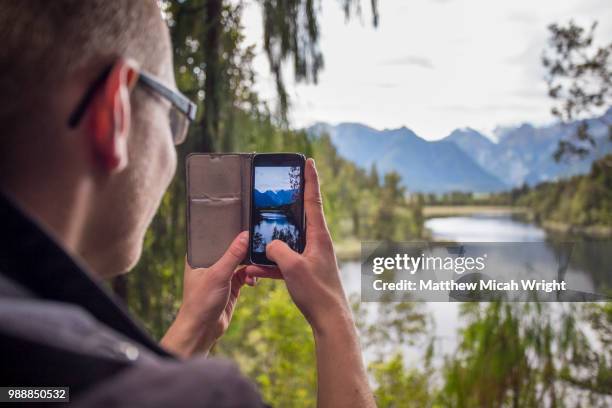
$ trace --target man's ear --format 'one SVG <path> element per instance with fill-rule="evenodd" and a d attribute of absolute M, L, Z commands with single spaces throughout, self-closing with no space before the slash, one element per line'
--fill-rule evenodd
<path fill-rule="evenodd" d="M 107 173 L 113 173 L 121 171 L 127 166 L 128 158 L 127 141 L 130 129 L 131 112 L 130 93 L 138 77 L 138 66 L 133 60 L 118 59 L 113 65 L 109 74 L 105 81 L 96 91 L 89 110 L 87 121 L 87 130 L 89 142 L 97 166 Z"/>

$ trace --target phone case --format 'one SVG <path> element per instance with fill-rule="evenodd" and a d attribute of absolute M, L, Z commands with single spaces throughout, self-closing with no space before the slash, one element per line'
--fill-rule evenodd
<path fill-rule="evenodd" d="M 208 267 L 214 264 L 225 252 L 235 237 L 241 232 L 249 229 L 250 207 L 250 188 L 253 153 L 195 153 L 188 156 L 186 162 L 187 198 L 187 256 L 189 264 L 193 267 Z M 245 264 L 250 263 L 248 253 L 243 262 Z"/>

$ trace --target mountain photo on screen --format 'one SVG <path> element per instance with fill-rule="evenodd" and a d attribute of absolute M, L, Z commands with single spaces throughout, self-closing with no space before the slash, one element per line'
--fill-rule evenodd
<path fill-rule="evenodd" d="M 253 208 L 252 221 L 254 226 L 253 231 L 253 252 L 265 253 L 265 248 L 268 243 L 276 239 L 284 241 L 294 250 L 298 250 L 300 227 L 299 229 L 300 206 L 298 202 L 300 198 L 300 167 L 286 166 L 256 166 L 255 171 L 253 194 Z"/>

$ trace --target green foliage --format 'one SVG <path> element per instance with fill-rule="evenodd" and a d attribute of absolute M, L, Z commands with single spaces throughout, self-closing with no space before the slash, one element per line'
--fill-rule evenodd
<path fill-rule="evenodd" d="M 462 331 L 461 341 L 456 354 L 447 356 L 444 368 L 444 385 L 438 397 L 439 401 L 443 406 L 460 407 L 480 406 L 485 407 L 510 406 L 514 407 L 551 406 L 605 406 L 611 394 L 610 382 L 612 377 L 611 363 L 612 351 L 606 346 L 609 342 L 611 316 L 609 304 L 584 304 L 493 303 L 485 304 L 471 303 L 463 305 L 461 317 L 469 323 Z M 599 338 L 596 342 L 586 334 L 587 330 L 595 330 Z"/>
<path fill-rule="evenodd" d="M 398 353 L 387 361 L 374 363 L 370 365 L 369 370 L 378 386 L 374 393 L 378 407 L 381 408 L 391 407 L 396 408 L 426 407 L 431 405 L 432 396 L 429 392 L 431 377 L 428 372 L 422 372 L 415 368 L 406 367 L 404 363 L 404 358 L 402 354 Z"/>
<path fill-rule="evenodd" d="M 561 379 L 569 385 L 582 391 L 586 400 L 591 406 L 604 406 L 601 396 L 606 395 L 608 400 L 612 400 L 612 302 L 587 304 L 577 308 L 576 313 L 564 321 L 562 336 L 564 346 L 571 341 L 571 352 L 565 361 L 565 365 L 559 370 Z M 593 336 L 595 341 L 588 341 L 585 335 L 575 332 L 580 330 L 580 322 L 586 322 Z M 596 348 L 591 344 L 599 344 Z"/>
<path fill-rule="evenodd" d="M 244 46 L 244 36 L 241 31 L 240 20 L 242 12 L 242 3 L 228 3 L 220 1 L 192 0 L 188 1 L 166 1 L 162 3 L 171 33 L 174 50 L 175 75 L 178 88 L 198 104 L 198 117 L 191 131 L 186 151 L 230 151 L 234 149 L 235 122 L 241 122 L 241 116 L 245 113 L 255 115 L 266 114 L 266 107 L 262 105 L 252 90 L 255 78 L 251 64 L 254 57 L 254 46 Z M 214 24 L 206 24 L 211 12 L 219 13 Z"/>
<path fill-rule="evenodd" d="M 361 303 L 358 295 L 353 295 L 351 302 L 364 354 L 370 356 L 371 362 L 368 367 L 368 371 L 373 381 L 374 393 L 378 407 L 423 407 L 432 406 L 437 392 L 435 381 L 435 370 L 432 364 L 434 353 L 433 322 L 426 310 L 425 304 L 416 302 L 397 302 Z M 422 354 L 416 364 L 407 365 L 403 351 L 410 349 Z"/>
<path fill-rule="evenodd" d="M 514 313 L 511 305 L 504 305 L 497 303 L 483 309 L 477 303 L 464 305 L 462 317 L 471 320 L 470 324 L 463 330 L 457 356 L 448 360 L 445 369 L 445 386 L 441 398 L 444 405 L 458 407 L 482 406 L 487 407 L 508 405 L 513 398 L 523 399 L 527 400 L 531 397 L 528 388 L 535 385 L 527 374 L 529 370 L 519 319 L 518 313 Z M 521 406 L 527 406 L 524 402 Z"/>
<path fill-rule="evenodd" d="M 523 184 L 521 187 L 517 187 L 507 191 L 496 193 L 478 193 L 459 191 L 455 191 L 437 195 L 433 193 L 424 194 L 420 193 L 415 194 L 416 199 L 421 201 L 422 204 L 430 206 L 471 206 L 475 205 L 490 206 L 507 206 L 515 203 L 519 196 L 526 194 L 530 189 L 527 184 Z"/>
<path fill-rule="evenodd" d="M 609 107 L 612 103 L 612 43 L 598 48 L 594 46 L 594 32 L 597 25 L 595 21 L 588 31 L 571 20 L 566 25 L 554 24 L 549 25 L 549 46 L 542 58 L 543 65 L 547 72 L 546 80 L 548 85 L 549 96 L 554 100 L 556 105 L 552 109 L 552 114 L 566 124 L 587 115 L 592 116 L 594 110 Z M 595 148 L 597 143 L 589 128 L 586 120 L 582 119 L 572 131 L 572 137 L 560 141 L 554 156 L 557 161 L 575 156 L 584 157 Z M 612 123 L 603 123 L 609 128 L 609 137 L 612 141 Z"/>
<path fill-rule="evenodd" d="M 367 306 L 354 299 L 353 306 L 364 351 L 373 361 L 369 366 L 378 407 L 488 407 L 581 406 L 606 407 L 612 397 L 612 303 L 571 304 L 529 303 L 466 303 L 461 305 L 460 319 L 466 324 L 460 331 L 457 349 L 442 352 L 434 347 L 437 339 L 431 336 L 432 323 L 422 303 L 380 303 L 373 319 L 371 305 Z M 408 363 L 404 351 L 415 346 L 422 351 L 414 363 Z"/>
<path fill-rule="evenodd" d="M 277 93 L 279 101 L 278 112 L 280 118 L 285 122 L 289 103 L 283 75 L 283 68 L 287 62 L 291 63 L 293 70 L 293 75 L 296 82 L 310 82 L 317 83 L 319 72 L 323 69 L 324 63 L 323 56 L 319 48 L 319 41 L 320 33 L 318 23 L 318 15 L 320 11 L 320 4 L 314 0 L 258 0 L 263 10 L 263 47 L 268 59 L 270 69 L 275 79 Z M 361 0 L 341 0 L 347 19 L 351 17 L 353 11 L 360 15 L 361 7 Z M 372 11 L 372 22 L 375 27 L 378 22 L 377 0 L 370 0 Z"/>
<path fill-rule="evenodd" d="M 552 183 L 543 183 L 519 195 L 515 200 L 516 204 L 528 207 L 534 212 L 537 221 L 551 221 L 578 226 L 612 226 L 612 156 L 609 155 L 593 163 L 591 171 L 588 175 L 578 176 Z"/>
<path fill-rule="evenodd" d="M 310 328 L 291 300 L 282 282 L 276 281 L 263 281 L 255 288 L 243 288 L 238 307 L 228 331 L 214 350 L 213 354 L 226 356 L 238 362 L 245 374 L 257 381 L 265 400 L 277 406 L 310 407 L 315 405 L 316 397 L 316 375 L 314 361 L 314 343 Z"/>

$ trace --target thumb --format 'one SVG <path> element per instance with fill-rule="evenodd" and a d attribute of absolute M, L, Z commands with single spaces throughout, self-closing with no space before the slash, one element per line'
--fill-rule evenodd
<path fill-rule="evenodd" d="M 243 231 L 236 237 L 224 254 L 215 264 L 210 267 L 210 270 L 215 274 L 229 281 L 233 275 L 236 268 L 244 259 L 246 255 L 248 246 L 248 231 Z"/>
<path fill-rule="evenodd" d="M 291 273 L 301 262 L 302 256 L 294 251 L 284 242 L 280 240 L 274 240 L 266 246 L 266 254 L 267 258 L 273 261 L 277 264 L 283 275 L 287 272 Z"/>

